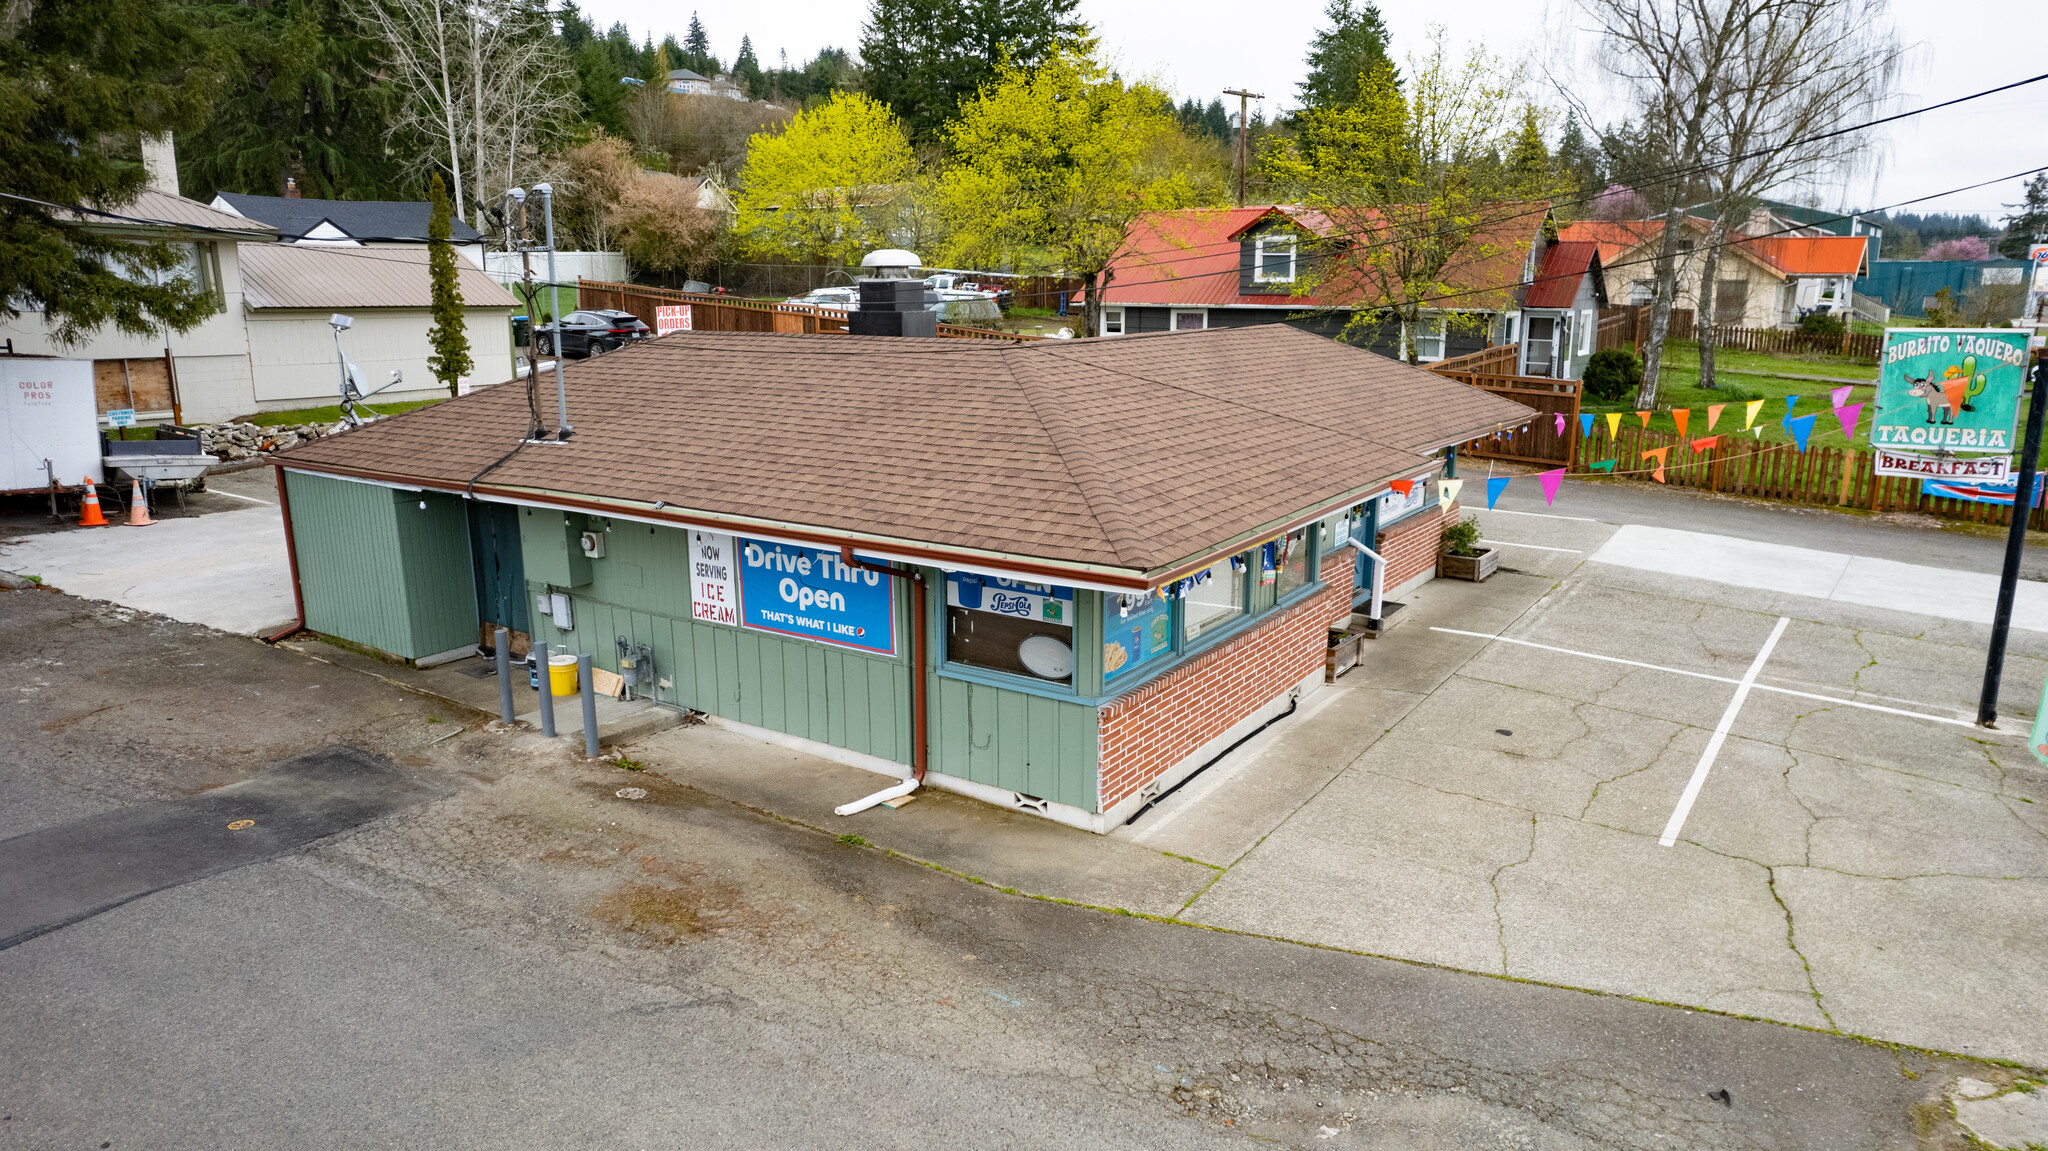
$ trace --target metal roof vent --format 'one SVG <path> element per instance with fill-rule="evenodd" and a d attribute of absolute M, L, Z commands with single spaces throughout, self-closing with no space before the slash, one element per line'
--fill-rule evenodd
<path fill-rule="evenodd" d="M 883 249 L 870 252 L 861 260 L 861 266 L 864 270 L 864 278 L 899 279 L 911 279 L 913 271 L 922 268 L 922 261 L 915 253 L 901 249 Z"/>

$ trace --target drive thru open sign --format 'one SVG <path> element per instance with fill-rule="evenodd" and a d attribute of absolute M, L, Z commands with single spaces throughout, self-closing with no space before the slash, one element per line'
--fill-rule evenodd
<path fill-rule="evenodd" d="M 1946 477 L 1946 471 L 1927 465 L 1943 457 L 1992 455 L 2009 457 L 2016 447 L 2014 434 L 2027 354 L 2027 331 L 2014 329 L 1917 329 L 1887 329 L 1881 354 L 1876 413 L 1869 435 L 1879 458 L 1878 473 Z M 1898 457 L 1899 467 L 1882 466 L 1886 455 Z"/>

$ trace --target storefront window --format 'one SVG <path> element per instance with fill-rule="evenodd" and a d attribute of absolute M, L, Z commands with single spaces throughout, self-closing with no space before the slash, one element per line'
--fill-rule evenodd
<path fill-rule="evenodd" d="M 1104 610 L 1104 680 L 1114 680 L 1149 662 L 1170 658 L 1173 654 L 1171 614 L 1172 601 L 1153 592 L 1129 595 L 1107 592 L 1103 594 Z"/>
<path fill-rule="evenodd" d="M 952 662 L 1071 685 L 1074 667 L 1073 626 L 1074 593 L 1072 588 L 1007 580 L 968 573 L 949 573 L 947 580 L 947 659 Z"/>
<path fill-rule="evenodd" d="M 1186 636 L 1191 640 L 1226 625 L 1246 613 L 1246 596 L 1244 566 L 1252 552 L 1217 563 L 1196 576 L 1183 601 Z"/>
<path fill-rule="evenodd" d="M 1307 535 L 1309 529 L 1303 528 L 1290 533 L 1276 545 L 1277 583 L 1277 596 L 1282 601 L 1306 585 L 1308 581 L 1308 554 L 1310 550 Z"/>

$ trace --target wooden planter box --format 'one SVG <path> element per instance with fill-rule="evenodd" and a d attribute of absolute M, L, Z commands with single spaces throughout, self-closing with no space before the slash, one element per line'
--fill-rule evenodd
<path fill-rule="evenodd" d="M 1475 582 L 1483 581 L 1497 569 L 1499 561 L 1498 549 L 1484 547 L 1475 556 L 1458 556 L 1447 553 L 1440 555 L 1438 572 L 1441 577 L 1467 580 Z"/>
<path fill-rule="evenodd" d="M 1343 631 L 1331 630 L 1326 662 L 1326 683 L 1335 683 L 1338 677 L 1357 665 L 1365 636 L 1361 631 L 1348 629 Z"/>

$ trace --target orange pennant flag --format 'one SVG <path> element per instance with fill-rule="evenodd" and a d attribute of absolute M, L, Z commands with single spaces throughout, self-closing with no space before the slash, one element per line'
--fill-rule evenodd
<path fill-rule="evenodd" d="M 1404 497 L 1410 495 L 1415 485 L 1413 480 L 1400 480 L 1389 483 L 1393 490 Z"/>
<path fill-rule="evenodd" d="M 1609 430 L 1610 440 L 1618 436 L 1618 428 L 1621 417 L 1621 413 L 1608 413 L 1605 417 Z"/>
<path fill-rule="evenodd" d="M 1716 435 L 1692 441 L 1691 447 L 1695 452 L 1708 451 L 1717 445 L 1722 436 Z"/>
<path fill-rule="evenodd" d="M 1639 410 L 1635 412 L 1641 421 L 1645 429 L 1653 412 L 1646 410 Z"/>
<path fill-rule="evenodd" d="M 1950 420 L 1961 414 L 1968 387 L 1971 381 L 1967 376 L 1944 381 L 1943 387 L 1950 409 L 1948 414 Z"/>
<path fill-rule="evenodd" d="M 1711 432 L 1727 404 L 1719 404 L 1709 405 L 1707 410 L 1708 414 L 1708 421 L 1707 430 Z"/>
<path fill-rule="evenodd" d="M 1690 414 L 1690 409 L 1672 409 L 1670 414 L 1676 426 L 1677 433 L 1681 438 L 1686 437 Z"/>
<path fill-rule="evenodd" d="M 1642 458 L 1647 459 L 1654 457 L 1656 461 L 1656 466 L 1653 472 L 1653 478 L 1656 482 L 1665 483 L 1665 461 L 1670 448 L 1666 446 L 1642 452 Z"/>

